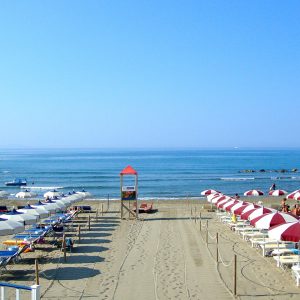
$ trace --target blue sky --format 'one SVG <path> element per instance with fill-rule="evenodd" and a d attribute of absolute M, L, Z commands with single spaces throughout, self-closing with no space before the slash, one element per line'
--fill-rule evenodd
<path fill-rule="evenodd" d="M 202 147 L 300 147 L 299 133 L 300 91 L 300 1 L 294 1 L 154 1 L 0 1 L 0 62 L 1 132 L 0 147 L 139 147 L 143 148 Z"/>

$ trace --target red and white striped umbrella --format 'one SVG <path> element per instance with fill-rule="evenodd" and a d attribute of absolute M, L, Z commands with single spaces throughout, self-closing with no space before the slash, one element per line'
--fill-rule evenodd
<path fill-rule="evenodd" d="M 260 207 L 262 207 L 256 204 L 250 203 L 250 204 L 243 206 L 242 206 L 234 211 L 235 214 L 237 215 L 241 215 L 251 210 L 252 210 Z"/>
<path fill-rule="evenodd" d="M 218 197 L 223 196 L 223 194 L 221 193 L 216 193 L 208 195 L 207 196 L 207 200 L 208 202 L 212 202 L 212 200 Z"/>
<path fill-rule="evenodd" d="M 278 225 L 271 228 L 268 232 L 268 236 L 273 239 L 286 241 L 299 242 L 300 238 L 300 221 L 295 221 L 297 222 L 294 222 Z"/>
<path fill-rule="evenodd" d="M 297 190 L 291 193 L 286 196 L 287 199 L 296 199 L 294 197 L 295 195 L 300 193 L 300 190 Z"/>
<path fill-rule="evenodd" d="M 274 212 L 270 213 L 267 213 L 257 217 L 251 220 L 250 223 L 253 227 L 254 226 L 259 229 L 268 229 L 273 226 L 287 223 L 292 222 L 296 222 L 297 218 L 289 214 L 281 212 Z"/>
<path fill-rule="evenodd" d="M 264 194 L 262 191 L 258 190 L 254 190 L 256 189 L 252 190 L 249 190 L 244 193 L 244 196 L 260 196 Z"/>
<path fill-rule="evenodd" d="M 239 202 L 235 204 L 235 205 L 230 208 L 232 209 L 230 209 L 232 213 L 235 213 L 233 212 L 243 206 L 247 206 L 249 203 L 250 205 L 250 203 L 242 201 Z"/>
<path fill-rule="evenodd" d="M 229 201 L 225 204 L 224 203 L 223 209 L 227 211 L 230 211 L 232 207 L 236 204 L 240 202 L 239 200 L 233 199 Z"/>
<path fill-rule="evenodd" d="M 282 196 L 288 193 L 284 190 L 277 189 L 279 190 L 275 190 L 269 191 L 269 195 L 272 196 Z"/>
<path fill-rule="evenodd" d="M 222 196 L 219 196 L 213 199 L 212 202 L 212 203 L 216 204 L 221 201 L 224 200 L 231 200 L 232 198 L 228 196 L 224 195 L 220 195 Z"/>
<path fill-rule="evenodd" d="M 218 201 L 217 205 L 216 203 L 217 208 L 223 208 L 223 207 L 226 203 L 230 201 L 230 199 L 223 199 L 225 200 Z"/>
<path fill-rule="evenodd" d="M 244 212 L 241 216 L 241 218 L 245 220 L 249 220 L 251 221 L 253 219 L 266 213 L 276 212 L 276 210 L 271 208 L 263 207 L 258 207 L 260 208 L 255 208 L 246 212 Z"/>
<path fill-rule="evenodd" d="M 206 196 L 212 194 L 219 193 L 221 193 L 217 191 L 212 189 L 208 189 L 210 190 L 205 190 L 201 192 L 201 195 Z"/>

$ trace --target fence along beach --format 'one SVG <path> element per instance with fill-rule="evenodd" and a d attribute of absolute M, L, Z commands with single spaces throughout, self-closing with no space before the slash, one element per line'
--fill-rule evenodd
<path fill-rule="evenodd" d="M 273 258 L 264 257 L 216 219 L 215 212 L 208 211 L 210 206 L 198 200 L 184 199 L 175 201 L 153 201 L 157 212 L 150 214 L 140 214 L 140 220 L 120 220 L 120 203 L 116 201 L 110 203 L 110 208 L 107 212 L 106 202 L 84 201 L 84 205 L 92 205 L 94 213 L 79 215 L 79 219 L 74 221 L 75 231 L 69 233 L 75 241 L 74 249 L 66 254 L 66 263 L 62 251 L 46 244 L 40 246 L 33 252 L 23 254 L 20 262 L 9 266 L 8 270 L 1 273 L 2 281 L 19 284 L 30 285 L 35 282 L 35 271 L 34 259 L 39 258 L 39 275 L 42 299 L 82 299 L 86 298 L 101 299 L 232 299 L 233 289 L 233 257 L 237 254 L 237 278 L 236 293 L 240 299 L 250 299 L 257 296 L 263 299 L 299 299 L 300 293 L 289 273 L 277 267 Z M 279 199 L 263 198 L 263 202 L 276 204 Z M 219 261 L 216 263 L 216 236 L 218 232 L 218 241 Z M 78 224 L 81 225 L 80 241 L 78 235 Z M 8 237 L 1 237 L 2 241 Z M 9 296 L 13 295 L 10 289 Z M 90 215 L 90 227 L 88 222 Z"/>

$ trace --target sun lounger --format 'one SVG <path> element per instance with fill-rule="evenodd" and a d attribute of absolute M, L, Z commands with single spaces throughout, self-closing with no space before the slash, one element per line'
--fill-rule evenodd
<path fill-rule="evenodd" d="M 16 250 L 17 251 L 0 251 L 0 255 L 3 254 L 0 257 L 0 269 L 6 269 L 6 267 L 9 263 L 14 262 L 16 262 L 20 257 L 22 253 L 26 252 L 30 246 L 29 245 L 25 245 Z M 10 254 L 9 252 L 10 252 L 12 253 Z"/>
<path fill-rule="evenodd" d="M 277 266 L 280 267 L 284 268 L 288 266 L 292 266 L 296 264 L 300 263 L 300 256 L 298 255 L 292 255 L 282 256 L 276 255 L 278 256 L 273 256 L 273 257 L 276 261 L 277 262 Z"/>
<path fill-rule="evenodd" d="M 248 241 L 252 238 L 259 238 L 268 237 L 268 233 L 259 231 L 250 232 L 248 231 L 244 231 L 246 232 L 241 232 L 241 234 L 244 240 Z"/>
<path fill-rule="evenodd" d="M 262 250 L 262 255 L 265 256 L 269 251 L 270 253 L 275 249 L 284 249 L 295 248 L 295 243 L 291 242 L 287 242 L 285 243 L 279 242 L 281 243 L 269 243 L 259 244 L 259 245 Z"/>
<path fill-rule="evenodd" d="M 300 286 L 300 263 L 298 263 L 294 265 L 291 268 L 292 272 L 292 276 L 296 279 L 296 283 L 297 287 Z"/>
<path fill-rule="evenodd" d="M 274 249 L 271 253 L 272 256 L 279 255 L 289 255 L 294 254 L 296 255 L 300 254 L 300 250 L 299 250 L 295 248 L 289 248 L 291 249 L 287 248 L 288 249 L 283 248 L 285 249 Z"/>
<path fill-rule="evenodd" d="M 266 237 L 259 237 L 257 238 L 250 238 L 249 241 L 251 242 L 251 246 L 254 247 L 259 247 L 260 244 L 272 243 L 276 243 L 277 241 L 275 239 Z"/>

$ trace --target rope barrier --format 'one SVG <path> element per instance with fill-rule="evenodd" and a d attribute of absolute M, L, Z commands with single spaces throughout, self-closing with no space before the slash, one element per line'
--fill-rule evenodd
<path fill-rule="evenodd" d="M 210 239 L 214 240 L 217 239 L 217 236 L 212 236 L 209 232 L 208 230 L 208 237 L 209 235 Z"/>
<path fill-rule="evenodd" d="M 232 258 L 232 260 L 227 264 L 225 263 L 220 253 L 220 251 L 218 254 L 221 262 L 223 266 L 227 267 L 231 266 L 232 263 L 234 258 Z"/>

